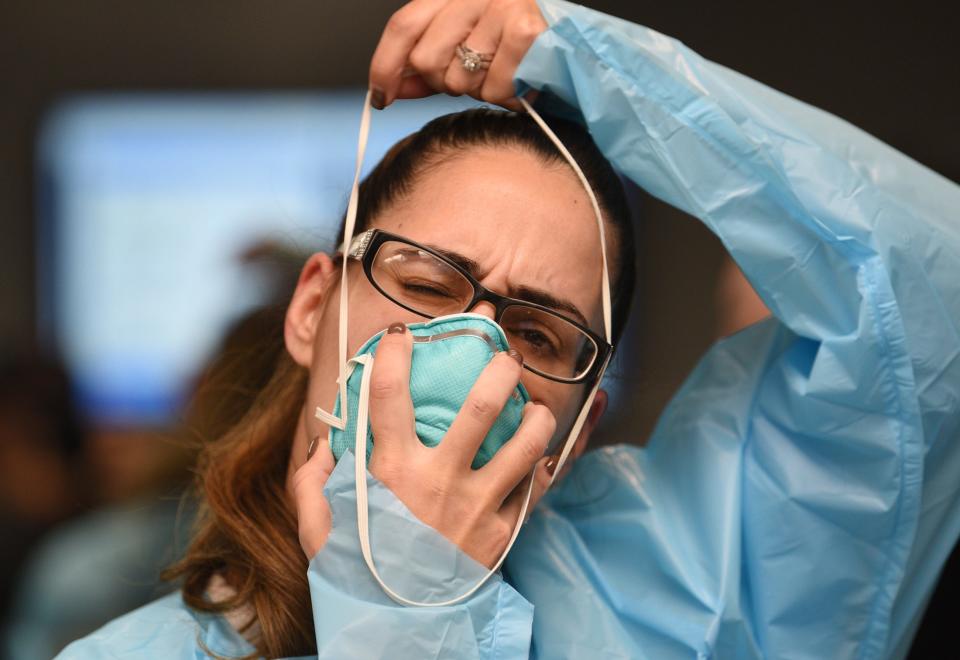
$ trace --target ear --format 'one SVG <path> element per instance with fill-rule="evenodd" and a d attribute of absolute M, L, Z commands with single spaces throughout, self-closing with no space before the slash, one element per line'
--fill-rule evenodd
<path fill-rule="evenodd" d="M 299 278 L 285 317 L 284 338 L 287 350 L 296 363 L 308 369 L 312 364 L 315 340 L 320 320 L 333 284 L 337 281 L 338 270 L 329 255 L 322 253 L 315 253 L 306 261 Z"/>
<path fill-rule="evenodd" d="M 587 417 L 575 443 L 568 461 L 575 460 L 580 457 L 588 445 L 589 439 L 593 431 L 599 422 L 608 405 L 608 396 L 606 391 L 599 388 L 590 407 Z"/>

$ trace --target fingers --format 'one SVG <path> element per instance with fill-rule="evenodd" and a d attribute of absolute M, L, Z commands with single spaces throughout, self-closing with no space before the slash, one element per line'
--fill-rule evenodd
<path fill-rule="evenodd" d="M 452 61 L 460 62 L 455 53 L 457 45 L 464 41 L 471 33 L 484 11 L 487 2 L 472 0 L 452 0 L 433 19 L 409 55 L 409 63 L 434 90 L 441 92 L 457 93 L 445 86 L 445 75 Z M 481 76 L 476 79 L 477 84 L 482 80 Z"/>
<path fill-rule="evenodd" d="M 377 345 L 370 383 L 370 406 L 369 410 L 371 429 L 375 440 L 373 452 L 374 457 L 409 448 L 416 440 L 414 411 L 409 388 L 410 370 L 413 341 L 413 336 L 401 322 L 390 326 Z"/>
<path fill-rule="evenodd" d="M 438 449 L 449 456 L 459 465 L 470 464 L 492 425 L 516 387 L 520 380 L 522 359 L 518 353 L 512 351 L 498 353 L 483 370 L 472 388 Z"/>
<path fill-rule="evenodd" d="M 466 93 L 482 100 L 519 110 L 519 104 L 514 98 L 513 75 L 533 41 L 548 27 L 538 8 L 531 0 L 413 0 L 395 13 L 387 23 L 371 62 L 370 81 L 374 105 L 380 109 L 398 98 L 419 98 L 434 92 L 447 92 L 454 95 Z M 475 51 L 494 55 L 488 70 L 466 71 L 456 54 L 456 46 L 463 42 Z M 404 77 L 404 69 L 409 65 L 417 75 Z"/>
<path fill-rule="evenodd" d="M 526 7 L 517 10 L 506 17 L 501 17 L 499 21 L 503 28 L 497 51 L 488 71 L 481 89 L 481 96 L 483 100 L 503 105 L 519 105 L 511 101 L 515 95 L 513 77 L 522 59 L 535 40 L 548 26 L 534 5 L 533 9 Z"/>
<path fill-rule="evenodd" d="M 329 505 L 323 493 L 323 489 L 336 464 L 326 436 L 322 436 L 317 439 L 314 454 L 293 474 L 292 485 L 298 519 L 298 529 L 301 546 L 308 559 L 312 559 L 324 545 L 330 530 L 332 521 Z"/>
<path fill-rule="evenodd" d="M 455 50 L 457 44 L 454 44 L 454 49 L 451 53 L 453 58 L 447 60 L 443 82 L 446 89 L 452 94 L 469 94 L 479 97 L 481 88 L 487 75 L 487 70 L 481 69 L 472 72 L 465 69 Z M 471 49 L 483 54 L 496 54 L 500 39 L 502 24 L 498 16 L 488 11 L 481 17 L 469 35 L 464 35 L 458 43 L 462 42 Z"/>
<path fill-rule="evenodd" d="M 403 72 L 411 52 L 437 12 L 444 6 L 447 0 L 413 0 L 393 14 L 385 27 L 371 61 L 369 81 L 373 96 L 373 104 L 380 109 L 388 105 L 396 98 L 403 81 Z"/>
<path fill-rule="evenodd" d="M 502 502 L 538 462 L 542 462 L 543 455 L 556 429 L 555 417 L 545 405 L 529 402 L 524 407 L 522 421 L 516 433 L 504 446 L 500 448 L 487 465 L 480 470 L 489 481 L 489 492 L 497 498 L 497 503 Z"/>
<path fill-rule="evenodd" d="M 396 93 L 395 99 L 415 99 L 430 96 L 436 93 L 434 89 L 419 75 L 413 75 L 404 77 Z"/>

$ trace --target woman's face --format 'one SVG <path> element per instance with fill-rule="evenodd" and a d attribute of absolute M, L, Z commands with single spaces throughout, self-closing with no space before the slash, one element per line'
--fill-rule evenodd
<path fill-rule="evenodd" d="M 472 274 L 490 291 L 527 300 L 532 292 L 544 293 L 577 309 L 589 327 L 602 336 L 601 275 L 602 262 L 598 231 L 589 199 L 575 175 L 563 164 L 546 165 L 537 157 L 516 148 L 473 148 L 421 174 L 412 192 L 379 215 L 374 226 L 436 248 L 461 255 L 478 266 Z M 337 394 L 338 356 L 339 269 L 324 255 L 315 255 L 304 269 L 288 315 L 287 346 L 296 361 L 310 369 L 308 393 L 298 431 L 298 443 L 327 432 L 326 426 L 312 415 L 316 405 L 331 411 Z M 395 322 L 413 323 L 425 320 L 385 298 L 367 280 L 358 262 L 349 262 L 349 318 L 348 355 L 353 355 L 366 340 Z M 572 425 L 584 396 L 584 385 L 559 384 L 524 369 L 522 381 L 533 399 L 546 405 L 557 419 L 557 433 L 564 437 Z M 494 309 L 483 301 L 470 311 L 493 318 Z M 291 316 L 299 318 L 300 328 L 291 329 Z"/>

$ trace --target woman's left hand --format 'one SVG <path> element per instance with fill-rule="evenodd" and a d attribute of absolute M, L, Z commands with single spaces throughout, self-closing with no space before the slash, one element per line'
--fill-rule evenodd
<path fill-rule="evenodd" d="M 516 110 L 520 107 L 515 98 L 513 77 L 520 62 L 534 41 L 548 26 L 534 0 L 413 0 L 392 15 L 385 28 L 371 62 L 370 83 L 373 105 L 380 109 L 397 99 L 422 97 L 437 93 L 456 95 L 467 94 L 479 100 L 497 104 Z M 490 57 L 489 63 L 473 71 L 467 69 L 456 51 L 460 44 Z"/>

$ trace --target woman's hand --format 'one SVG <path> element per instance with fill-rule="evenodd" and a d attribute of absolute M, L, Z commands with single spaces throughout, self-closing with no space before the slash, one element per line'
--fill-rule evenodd
<path fill-rule="evenodd" d="M 481 374 L 441 443 L 432 449 L 424 446 L 415 433 L 415 420 L 409 385 L 413 336 L 401 323 L 402 332 L 385 333 L 378 345 L 370 385 L 370 423 L 375 440 L 370 466 L 371 472 L 395 494 L 417 518 L 435 529 L 479 562 L 489 567 L 497 561 L 510 538 L 519 516 L 529 483 L 526 478 L 537 464 L 531 509 L 546 489 L 550 479 L 543 454 L 555 429 L 555 418 L 545 405 L 530 403 L 525 406 L 521 424 L 515 435 L 480 469 L 472 470 L 471 463 L 490 428 L 520 380 L 521 368 L 519 361 L 506 353 L 497 354 Z"/>
<path fill-rule="evenodd" d="M 371 62 L 370 83 L 373 105 L 381 109 L 396 99 L 424 97 L 436 93 L 455 95 L 467 94 L 477 99 L 519 110 L 512 79 L 520 62 L 535 39 L 546 29 L 547 25 L 534 0 L 413 0 L 392 15 L 385 28 Z M 493 56 L 488 68 L 467 71 L 456 51 L 461 42 L 476 52 Z"/>
<path fill-rule="evenodd" d="M 335 461 L 326 433 L 312 440 L 308 450 L 308 460 L 295 471 L 291 484 L 297 511 L 299 540 L 302 548 L 309 561 L 324 547 L 332 525 L 332 513 L 323 490 L 335 466 Z"/>
<path fill-rule="evenodd" d="M 480 470 L 472 470 L 471 463 L 487 433 L 520 380 L 522 369 L 519 360 L 504 352 L 496 355 L 482 372 L 441 444 L 431 449 L 421 443 L 415 432 L 415 416 L 409 388 L 413 335 L 401 324 L 394 324 L 403 331 L 384 334 L 378 345 L 370 385 L 370 423 L 375 440 L 369 469 L 422 521 L 435 529 L 477 561 L 489 567 L 496 562 L 509 541 L 520 514 L 529 484 L 528 477 L 536 464 L 535 481 L 528 510 L 532 509 L 549 485 L 548 458 L 542 457 L 556 426 L 553 414 L 543 404 L 527 403 L 524 409 L 522 422 L 515 435 Z M 336 463 L 324 434 L 312 446 L 313 453 L 293 475 L 292 486 L 297 508 L 300 544 L 309 560 L 325 545 L 331 526 L 331 514 L 323 489 Z"/>

